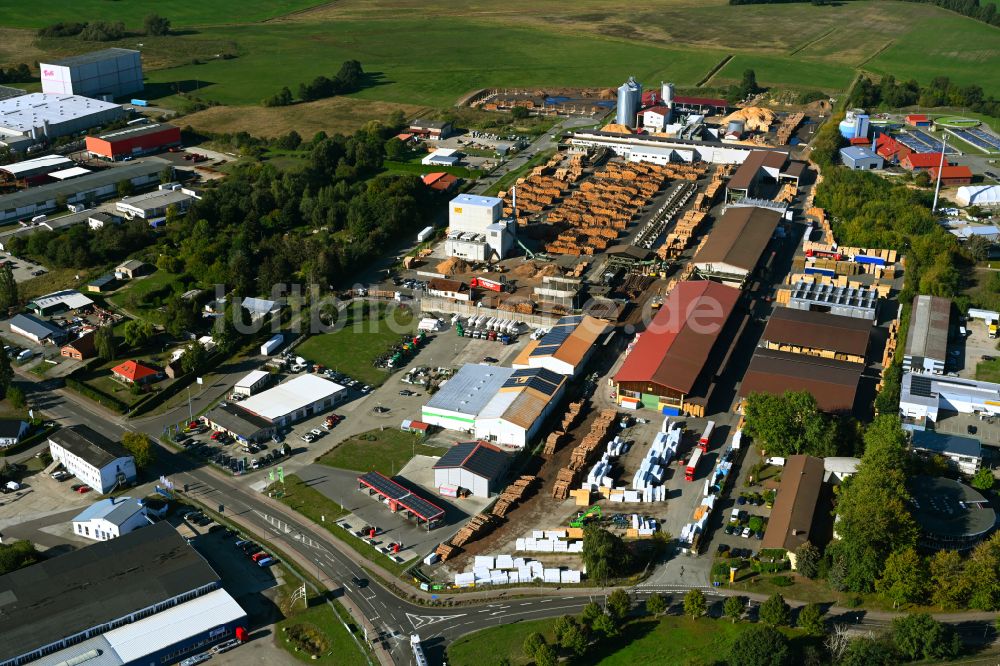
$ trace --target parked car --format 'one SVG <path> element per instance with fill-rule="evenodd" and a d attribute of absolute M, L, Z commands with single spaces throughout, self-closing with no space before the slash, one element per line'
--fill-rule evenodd
<path fill-rule="evenodd" d="M 262 567 L 268 567 L 277 562 L 275 558 L 269 556 L 261 559 L 257 561 L 258 566 Z"/>
<path fill-rule="evenodd" d="M 217 654 L 223 653 L 237 647 L 241 644 L 239 640 L 235 639 L 232 639 L 214 646 L 211 650 L 212 653 Z"/>
<path fill-rule="evenodd" d="M 77 493 L 84 494 L 91 491 L 90 487 L 86 485 L 82 485 L 77 489 Z"/>
<path fill-rule="evenodd" d="M 300 437 L 301 440 L 307 443 L 311 443 L 315 441 L 316 438 L 310 433 L 308 432 L 306 433 Z"/>
<path fill-rule="evenodd" d="M 201 653 L 187 658 L 180 662 L 180 666 L 194 666 L 203 662 L 211 658 L 212 655 L 208 653 Z"/>
<path fill-rule="evenodd" d="M 315 428 L 309 431 L 309 432 L 317 438 L 319 438 L 325 433 L 321 430 Z"/>
<path fill-rule="evenodd" d="M 749 538 L 751 531 L 749 527 L 745 527 L 742 532 L 741 536 L 744 538 Z"/>
<path fill-rule="evenodd" d="M 407 397 L 415 395 L 415 392 L 407 389 L 406 389 L 399 391 L 399 395 L 402 396 Z"/>

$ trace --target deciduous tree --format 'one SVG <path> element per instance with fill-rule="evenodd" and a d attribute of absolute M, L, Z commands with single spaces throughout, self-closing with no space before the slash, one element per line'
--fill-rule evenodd
<path fill-rule="evenodd" d="M 921 600 L 925 594 L 926 586 L 926 572 L 923 561 L 914 549 L 910 547 L 890 554 L 886 560 L 881 578 L 876 583 L 876 590 L 884 597 L 893 602 L 895 608 L 902 604 L 913 603 Z"/>
<path fill-rule="evenodd" d="M 0 399 L 4 399 L 7 395 L 7 393 L 11 386 L 14 378 L 14 371 L 8 355 L 0 349 Z"/>
<path fill-rule="evenodd" d="M 818 575 L 821 556 L 819 549 L 807 541 L 795 549 L 795 569 L 801 575 L 811 579 Z"/>
<path fill-rule="evenodd" d="M 782 595 L 775 593 L 770 596 L 759 608 L 759 615 L 761 622 L 773 627 L 789 625 L 791 616 L 790 607 L 785 601 Z"/>
<path fill-rule="evenodd" d="M 663 597 L 658 593 L 653 593 L 646 599 L 646 611 L 655 616 L 660 615 L 666 611 L 667 605 Z"/>
<path fill-rule="evenodd" d="M 787 391 L 782 395 L 755 393 L 748 396 L 745 409 L 746 421 L 745 431 L 755 439 L 769 455 L 786 456 L 797 454 L 807 454 L 823 457 L 835 455 L 837 451 L 837 437 L 836 424 L 819 411 L 815 398 L 807 391 Z"/>
<path fill-rule="evenodd" d="M 800 610 L 797 620 L 797 625 L 810 634 L 817 635 L 822 635 L 827 631 L 823 619 L 824 612 L 821 606 L 816 603 L 809 603 Z"/>
<path fill-rule="evenodd" d="M 731 596 L 726 598 L 723 604 L 723 612 L 725 616 L 731 618 L 734 623 L 740 619 L 741 619 L 745 611 L 746 602 L 744 598 L 739 596 Z"/>
<path fill-rule="evenodd" d="M 790 663 L 790 653 L 788 640 L 783 634 L 772 627 L 766 625 L 756 624 L 749 627 L 732 642 L 727 660 L 728 666 L 784 666 Z"/>
<path fill-rule="evenodd" d="M 994 487 L 995 479 L 992 470 L 985 468 L 980 468 L 973 477 L 971 483 L 972 486 L 980 490 L 990 490 Z"/>
<path fill-rule="evenodd" d="M 6 313 L 9 309 L 18 305 L 19 301 L 19 296 L 18 287 L 14 277 L 12 269 L 9 262 L 5 262 L 0 269 L 0 311 Z"/>
<path fill-rule="evenodd" d="M 707 602 L 703 593 L 697 589 L 692 589 L 685 594 L 683 605 L 685 614 L 694 619 L 703 616 L 707 611 Z"/>
<path fill-rule="evenodd" d="M 944 610 L 957 610 L 966 606 L 972 593 L 965 575 L 965 563 L 961 555 L 957 551 L 939 550 L 929 560 L 929 565 L 931 597 L 931 602 Z"/>
<path fill-rule="evenodd" d="M 109 325 L 104 325 L 99 327 L 95 330 L 94 337 L 95 348 L 99 357 L 107 362 L 115 359 L 116 351 L 113 328 Z"/>
<path fill-rule="evenodd" d="M 162 17 L 155 13 L 149 13 L 144 20 L 144 30 L 146 35 L 155 36 L 163 36 L 169 34 L 171 24 L 169 19 Z"/>
<path fill-rule="evenodd" d="M 624 590 L 620 588 L 615 590 L 608 596 L 606 604 L 606 611 L 609 616 L 618 623 L 624 622 L 632 606 L 632 600 L 628 593 Z"/>
<path fill-rule="evenodd" d="M 585 527 L 585 534 L 582 558 L 587 567 L 588 576 L 597 581 L 604 583 L 610 578 L 626 573 L 631 565 L 631 555 L 627 545 L 620 537 L 598 526 L 591 524 Z"/>
<path fill-rule="evenodd" d="M 122 437 L 122 446 L 131 453 L 138 468 L 146 468 L 151 465 L 155 458 L 155 449 L 148 435 L 142 432 L 128 431 Z"/>
<path fill-rule="evenodd" d="M 923 659 L 932 660 L 951 659 L 961 652 L 961 641 L 952 628 L 939 622 L 927 613 L 917 613 L 893 618 L 891 634 L 893 642 L 901 654 L 911 661 L 915 661 Z"/>

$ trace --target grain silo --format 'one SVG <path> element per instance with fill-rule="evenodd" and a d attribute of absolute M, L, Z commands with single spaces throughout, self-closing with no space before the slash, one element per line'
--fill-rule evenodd
<path fill-rule="evenodd" d="M 618 88 L 617 110 L 616 123 L 631 128 L 635 128 L 637 124 L 637 115 L 641 106 L 642 90 L 642 86 L 636 81 L 634 77 L 630 77 L 627 81 Z"/>

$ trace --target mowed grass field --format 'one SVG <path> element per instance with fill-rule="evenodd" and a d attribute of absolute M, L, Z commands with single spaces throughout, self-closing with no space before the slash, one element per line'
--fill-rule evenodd
<path fill-rule="evenodd" d="M 367 87 L 349 97 L 389 105 L 446 108 L 468 92 L 487 87 L 615 87 L 631 74 L 650 87 L 669 80 L 683 88 L 693 88 L 727 57 L 733 58 L 705 84 L 714 89 L 738 80 L 746 68 L 754 68 L 761 83 L 778 88 L 844 91 L 859 70 L 928 82 L 935 76 L 947 76 L 961 85 L 978 84 L 989 94 L 1000 95 L 1000 29 L 930 5 L 881 0 L 858 0 L 820 8 L 807 3 L 729 6 L 726 0 L 653 0 L 640 6 L 597 0 L 512 0 L 504 3 L 458 0 L 445 4 L 426 0 L 277 0 L 215 0 L 209 3 L 155 6 L 135 0 L 58 0 L 37 8 L 0 0 L 0 59 L 15 64 L 20 53 L 64 55 L 109 46 L 142 48 L 147 66 L 147 97 L 166 107 L 179 105 L 178 89 L 227 106 L 259 106 L 260 100 L 286 85 L 293 89 L 319 75 L 332 76 L 345 59 L 357 59 L 371 75 Z M 321 106 L 308 105 L 245 115 L 214 109 L 194 119 L 204 130 L 229 127 L 277 135 L 291 127 L 348 130 L 360 124 L 367 113 L 340 100 Z M 95 18 L 121 19 L 136 29 L 151 8 L 171 19 L 178 34 L 157 38 L 133 37 L 103 45 L 74 38 L 35 40 L 30 29 L 60 20 Z M 385 106 L 375 108 L 373 118 L 387 111 Z M 8 49 L 2 41 L 21 45 Z"/>

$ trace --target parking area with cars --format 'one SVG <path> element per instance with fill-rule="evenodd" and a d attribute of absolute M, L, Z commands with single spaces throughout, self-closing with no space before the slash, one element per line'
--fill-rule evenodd
<path fill-rule="evenodd" d="M 224 432 L 218 431 L 209 431 L 208 427 L 196 422 L 188 423 L 188 428 L 173 437 L 174 442 L 185 450 L 186 454 L 198 460 L 213 464 L 235 475 L 242 474 L 267 467 L 290 456 L 294 450 L 289 444 L 284 442 L 242 443 Z"/>

